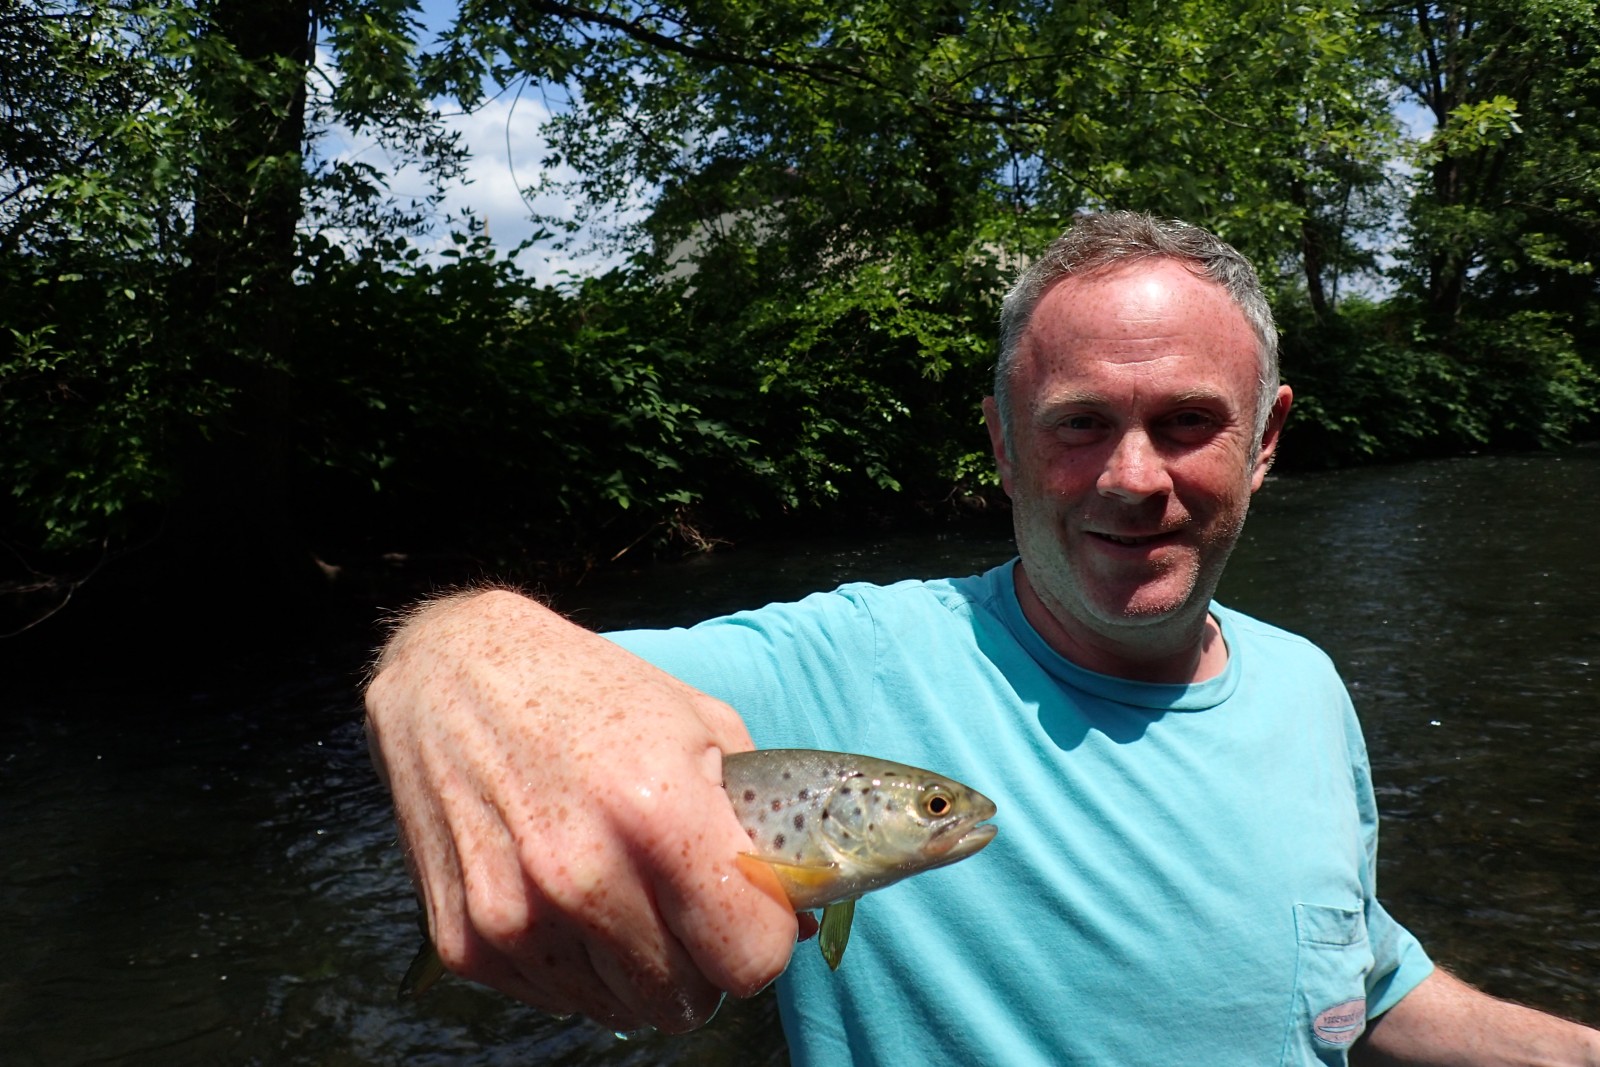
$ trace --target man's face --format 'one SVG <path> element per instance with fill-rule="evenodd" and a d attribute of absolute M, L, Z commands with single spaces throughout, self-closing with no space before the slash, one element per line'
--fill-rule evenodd
<path fill-rule="evenodd" d="M 1258 342 L 1245 317 L 1222 288 L 1170 260 L 1153 260 L 1056 282 L 1039 303 L 1019 345 L 1012 383 L 1012 440 L 1007 450 L 992 398 L 984 404 L 1003 484 L 1011 499 L 1025 582 L 1071 644 L 1131 650 L 1145 645 L 1171 647 L 1175 633 L 1197 641 L 1213 590 L 1241 528 L 1252 492 L 1261 484 L 1292 396 L 1281 386 L 1264 439 L 1256 439 L 1254 422 L 1259 393 Z"/>

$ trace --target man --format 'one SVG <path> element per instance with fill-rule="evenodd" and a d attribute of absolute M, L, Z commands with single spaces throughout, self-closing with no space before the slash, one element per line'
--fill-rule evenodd
<path fill-rule="evenodd" d="M 1376 900 L 1376 812 L 1355 714 L 1327 658 L 1304 641 L 1214 604 L 1210 598 L 1272 459 L 1293 395 L 1277 383 L 1275 327 L 1248 262 L 1203 230 L 1120 212 L 1082 219 L 1026 272 L 1006 302 L 995 394 L 984 409 L 1003 483 L 1013 502 L 1019 559 L 973 579 L 845 588 L 682 630 L 595 636 L 508 592 L 459 597 L 427 605 L 395 634 L 367 696 L 376 760 L 385 771 L 436 944 L 451 969 L 553 1013 L 582 1012 L 616 1028 L 690 1029 L 708 1018 L 723 991 L 749 996 L 789 965 L 778 996 L 795 1063 L 1228 1064 L 1369 1062 L 1430 1064 L 1600 1063 L 1600 1033 L 1479 994 L 1439 971 Z M 747 842 L 720 790 L 720 754 L 752 747 L 850 749 L 948 772 L 997 800 L 1001 833 L 981 857 L 876 894 L 860 907 L 846 964 L 830 975 L 812 952 L 789 958 L 798 927 L 779 890 L 749 883 L 733 862 Z"/>

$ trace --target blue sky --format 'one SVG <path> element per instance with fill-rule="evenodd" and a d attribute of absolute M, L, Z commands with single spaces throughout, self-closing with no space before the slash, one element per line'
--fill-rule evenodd
<path fill-rule="evenodd" d="M 540 161 L 545 149 L 539 130 L 550 111 L 538 85 L 524 85 L 520 93 L 514 90 L 499 94 L 466 115 L 453 100 L 436 101 L 449 126 L 458 131 L 473 155 L 465 180 L 449 189 L 443 210 L 454 216 L 469 208 L 485 224 L 496 247 L 508 252 L 534 232 L 533 212 L 570 217 L 569 205 L 559 198 L 548 196 L 525 200 L 522 192 L 548 176 Z M 335 133 L 324 150 L 344 156 L 364 159 L 391 175 L 391 189 L 398 197 L 424 193 L 427 187 L 420 177 L 397 167 L 380 146 L 365 138 Z M 576 251 L 556 251 L 547 241 L 518 255 L 518 264 L 541 280 L 553 280 L 559 271 L 591 272 L 609 265 L 605 257 L 582 251 L 582 239 Z M 424 46 L 451 22 L 456 9 L 455 0 L 422 0 L 420 18 L 424 26 Z M 440 224 L 434 241 L 447 241 L 449 228 Z"/>
<path fill-rule="evenodd" d="M 539 182 L 544 173 L 539 161 L 544 149 L 538 130 L 549 113 L 535 87 L 524 87 L 522 92 L 506 92 L 482 104 L 472 115 L 465 115 L 453 101 L 438 101 L 452 126 L 460 131 L 473 156 L 468 183 L 458 188 L 448 205 L 453 208 L 470 207 L 487 223 L 490 236 L 498 245 L 510 249 L 534 231 L 529 217 L 534 208 L 525 202 L 521 191 Z M 420 17 L 425 29 L 425 43 L 448 27 L 458 7 L 453 0 L 422 0 Z M 559 211 L 560 205 L 540 202 L 535 205 L 540 212 Z"/>

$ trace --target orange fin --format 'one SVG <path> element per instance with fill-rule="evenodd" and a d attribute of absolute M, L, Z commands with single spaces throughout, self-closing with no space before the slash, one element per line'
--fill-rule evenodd
<path fill-rule="evenodd" d="M 790 905 L 807 911 L 804 902 L 812 900 L 822 903 L 818 898 L 839 877 L 837 864 L 805 865 L 767 858 L 751 853 L 739 853 L 736 859 L 739 869 L 755 884 L 763 889 L 773 879 L 782 889 Z"/>
<path fill-rule="evenodd" d="M 741 872 L 750 883 L 763 893 L 790 910 L 794 910 L 787 893 L 770 865 L 752 853 L 738 853 L 736 857 L 736 864 Z"/>

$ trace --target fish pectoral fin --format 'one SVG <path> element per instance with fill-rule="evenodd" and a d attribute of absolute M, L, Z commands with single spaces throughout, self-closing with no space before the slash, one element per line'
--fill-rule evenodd
<path fill-rule="evenodd" d="M 746 876 L 759 885 L 769 876 L 775 876 L 790 902 L 818 899 L 817 893 L 826 889 L 839 877 L 837 864 L 798 864 L 757 855 L 753 853 L 739 853 L 735 861 Z"/>
<path fill-rule="evenodd" d="M 856 903 L 854 899 L 827 906 L 824 910 L 818 937 L 819 947 L 831 970 L 837 970 L 848 942 Z"/>

